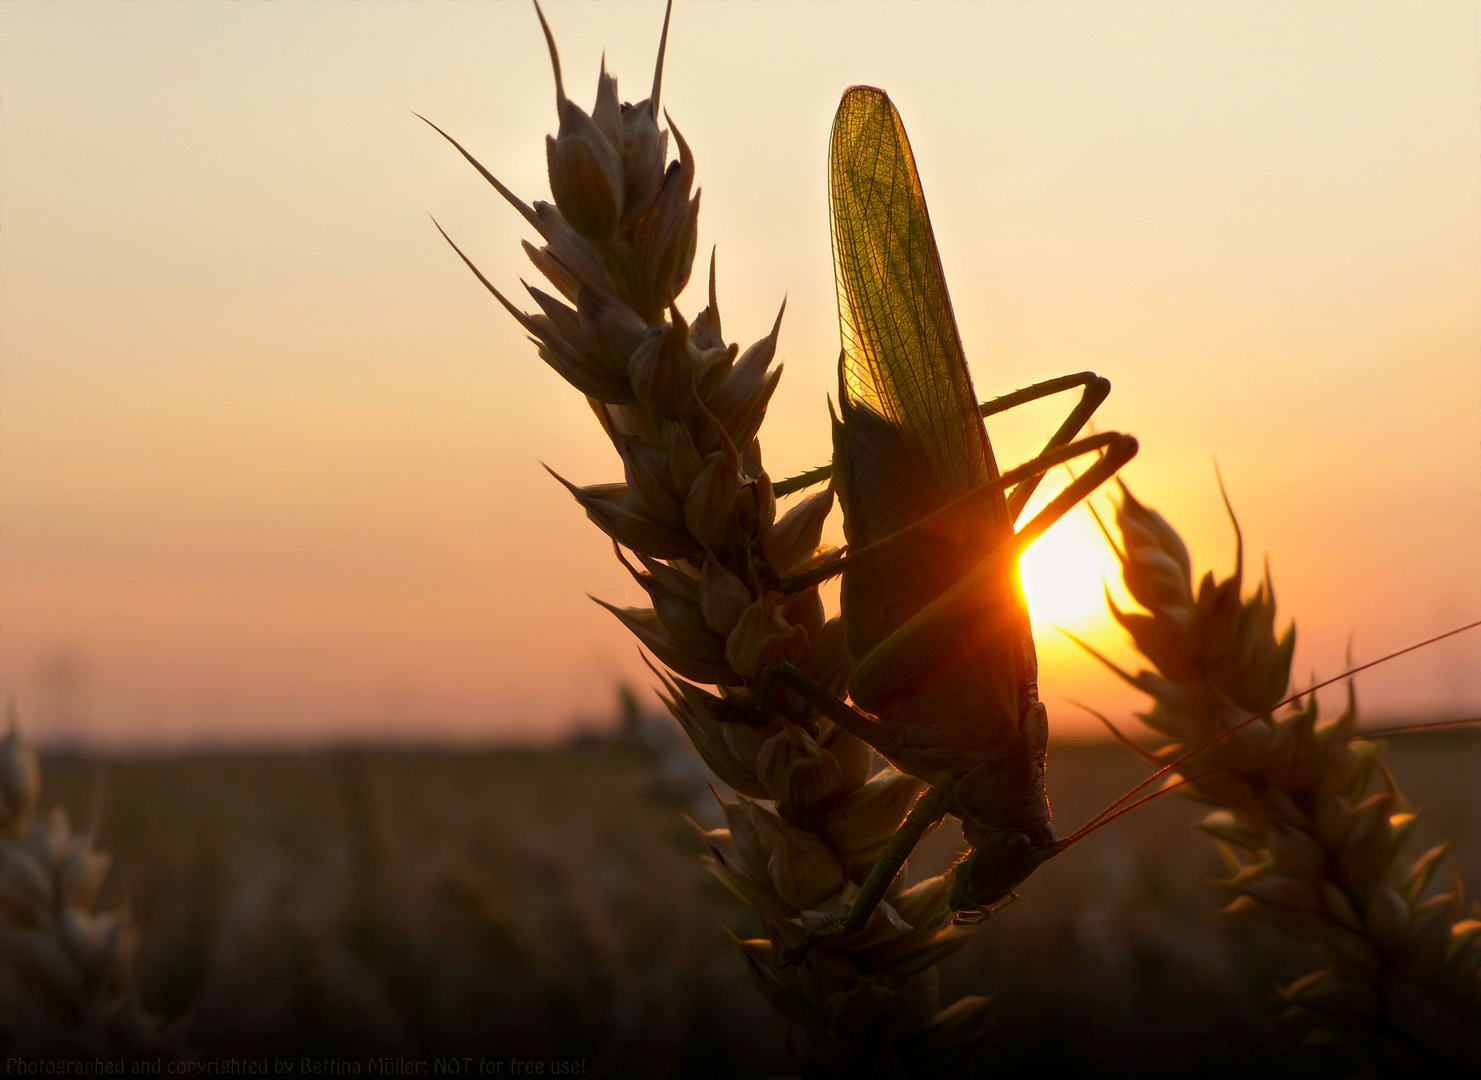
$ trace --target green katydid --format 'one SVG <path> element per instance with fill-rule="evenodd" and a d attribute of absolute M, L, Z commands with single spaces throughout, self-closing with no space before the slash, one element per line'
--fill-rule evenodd
<path fill-rule="evenodd" d="M 863 926 L 917 841 L 949 812 L 961 819 L 971 851 L 953 870 L 947 905 L 962 920 L 983 917 L 1056 848 L 1044 780 L 1047 721 L 1037 696 L 1035 652 L 1017 574 L 1017 558 L 1029 543 L 1136 454 L 1135 439 L 1111 432 L 1072 442 L 1110 387 L 1091 373 L 1067 376 L 979 406 L 967 370 L 918 176 L 900 117 L 883 91 L 856 86 L 845 93 L 834 123 L 830 152 L 830 207 L 843 342 L 832 479 L 842 504 L 850 554 L 822 570 L 841 573 L 852 700 L 872 717 L 856 711 L 786 664 L 767 670 L 763 698 L 786 685 L 904 771 L 931 784 L 882 854 L 846 919 L 827 932 L 850 932 Z M 1018 469 L 1000 475 L 981 418 L 1017 403 L 1080 386 L 1083 398 L 1039 457 Z M 1078 455 L 1099 451 L 1099 459 L 1016 533 L 1013 525 L 1045 470 Z"/>

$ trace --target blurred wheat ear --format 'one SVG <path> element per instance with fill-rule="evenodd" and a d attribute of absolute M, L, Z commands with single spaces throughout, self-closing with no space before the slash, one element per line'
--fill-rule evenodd
<path fill-rule="evenodd" d="M 1270 712 L 1288 696 L 1295 627 L 1277 637 L 1274 595 L 1268 569 L 1252 597 L 1242 597 L 1242 539 L 1233 574 L 1220 582 L 1211 572 L 1193 589 L 1190 555 L 1178 534 L 1160 514 L 1137 501 L 1123 483 L 1116 519 L 1122 541 L 1117 551 L 1128 591 L 1147 613 L 1111 611 L 1153 669 L 1131 674 L 1099 658 L 1154 702 L 1139 720 L 1172 743 L 1152 753 L 1117 735 L 1150 763 L 1166 765 L 1257 713 L 1261 718 L 1179 765 L 1168 783 L 1181 783 L 1183 795 L 1216 808 L 1198 826 L 1219 844 L 1231 876 L 1219 884 L 1234 897 L 1229 914 L 1260 919 L 1321 950 L 1325 965 L 1277 991 L 1287 1020 L 1299 1027 L 1304 1043 L 1344 1048 L 1370 1069 L 1481 1061 L 1481 906 L 1467 906 L 1458 874 L 1445 892 L 1429 890 L 1446 852 L 1443 843 L 1415 856 L 1406 845 L 1418 819 L 1381 759 L 1382 743 L 1355 739 L 1358 710 L 1350 682 L 1345 712 L 1321 723 L 1314 693 L 1277 716 Z"/>
<path fill-rule="evenodd" d="M 808 1034 L 804 1065 L 818 1075 L 929 1075 L 958 1062 L 984 1030 L 987 1001 L 969 997 L 938 1011 L 936 963 L 966 943 L 968 930 L 925 928 L 946 895 L 946 880 L 936 877 L 906 890 L 902 875 L 864 932 L 785 966 L 779 958 L 825 920 L 842 916 L 922 786 L 891 768 L 876 770 L 870 748 L 799 703 L 774 710 L 760 706 L 757 690 L 762 669 L 784 659 L 841 694 L 848 668 L 840 620 L 827 618 L 815 588 L 788 596 L 774 585 L 830 556 L 819 544 L 832 490 L 802 499 L 781 517 L 757 436 L 781 372 L 773 365 L 781 319 L 744 351 L 723 337 L 711 254 L 707 306 L 689 321 L 674 303 L 689 280 L 696 252 L 699 202 L 694 158 L 678 130 L 658 125 L 667 13 L 650 96 L 636 104 L 621 103 L 615 78 L 601 71 L 594 108 L 587 114 L 567 98 L 554 40 L 537 6 L 554 70 L 559 129 L 545 146 L 554 202 L 524 203 L 439 127 L 442 133 L 541 237 L 524 251 L 560 296 L 527 288 L 539 312 L 529 315 L 505 297 L 458 249 L 469 268 L 530 335 L 542 359 L 586 398 L 623 464 L 623 482 L 581 486 L 559 477 L 647 594 L 651 607 L 622 609 L 600 601 L 668 671 L 657 671 L 665 701 L 713 772 L 738 794 L 722 805 L 729 827 L 701 832 L 713 874 L 758 914 L 766 937 L 734 944 L 768 1000 Z M 667 160 L 671 132 L 679 159 Z"/>
<path fill-rule="evenodd" d="M 12 715 L 10 732 L 0 742 L 0 1043 L 8 1052 L 74 1057 L 158 1054 L 166 1045 L 156 1020 L 143 1012 L 135 992 L 134 963 L 137 935 L 127 910 L 99 911 L 93 906 L 109 868 L 110 857 L 94 848 L 92 836 L 74 834 L 65 811 L 58 807 L 43 817 L 37 810 L 41 780 L 35 754 L 20 741 Z"/>

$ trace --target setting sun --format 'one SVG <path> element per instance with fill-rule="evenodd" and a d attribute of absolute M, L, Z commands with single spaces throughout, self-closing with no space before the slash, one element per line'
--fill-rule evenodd
<path fill-rule="evenodd" d="M 1086 509 L 1081 505 L 1065 516 L 1032 545 L 1020 560 L 1021 583 L 1034 626 L 1038 628 L 1057 626 L 1072 630 L 1105 616 L 1104 588 L 1106 581 L 1115 581 L 1118 573 L 1115 557 Z"/>

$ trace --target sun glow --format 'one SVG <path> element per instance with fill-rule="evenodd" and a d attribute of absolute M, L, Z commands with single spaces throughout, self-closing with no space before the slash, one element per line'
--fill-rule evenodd
<path fill-rule="evenodd" d="M 1020 560 L 1021 583 L 1033 624 L 1037 629 L 1058 626 L 1073 630 L 1106 619 L 1104 582 L 1116 582 L 1119 572 L 1115 557 L 1087 511 L 1081 505 L 1069 513 L 1032 544 Z"/>

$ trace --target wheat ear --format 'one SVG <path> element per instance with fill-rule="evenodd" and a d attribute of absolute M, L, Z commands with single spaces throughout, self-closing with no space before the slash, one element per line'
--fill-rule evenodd
<path fill-rule="evenodd" d="M 458 147 L 541 237 L 525 253 L 561 296 L 527 288 L 540 312 L 526 315 L 469 263 L 485 286 L 530 334 L 542 359 L 585 396 L 622 462 L 624 482 L 581 486 L 559 477 L 651 600 L 651 608 L 622 608 L 603 603 L 668 670 L 657 671 L 665 701 L 714 773 L 738 795 L 722 804 L 729 828 L 702 832 L 713 874 L 759 915 L 766 938 L 734 942 L 768 1000 L 808 1034 L 804 1062 L 821 1075 L 928 1074 L 966 1048 L 982 1031 L 985 1000 L 970 997 L 938 1012 L 935 964 L 964 944 L 966 931 L 925 928 L 947 893 L 942 877 L 904 888 L 902 875 L 865 931 L 789 965 L 779 959 L 821 921 L 843 914 L 922 785 L 889 767 L 876 772 L 870 748 L 801 705 L 762 708 L 757 691 L 761 672 L 772 662 L 788 660 L 840 695 L 846 685 L 847 663 L 839 619 L 827 619 L 816 588 L 785 595 L 777 584 L 830 556 L 819 548 L 832 490 L 806 497 L 781 516 L 756 436 L 781 373 L 774 361 L 781 314 L 767 335 L 743 351 L 723 338 L 711 256 L 707 307 L 689 322 L 674 305 L 695 261 L 699 201 L 692 153 L 675 127 L 678 161 L 668 162 L 669 133 L 657 121 L 663 45 L 650 97 L 634 105 L 619 102 L 616 81 L 603 69 L 590 115 L 566 98 L 553 37 L 541 16 L 555 74 L 559 131 L 545 146 L 554 203 L 526 204 Z"/>
<path fill-rule="evenodd" d="M 1481 1062 L 1481 921 L 1465 916 L 1464 892 L 1458 874 L 1447 892 L 1426 894 L 1446 851 L 1442 844 L 1414 857 L 1406 845 L 1418 818 L 1381 760 L 1382 743 L 1356 739 L 1357 706 L 1350 681 L 1346 708 L 1339 717 L 1320 723 L 1314 693 L 1277 716 L 1270 712 L 1288 696 L 1295 626 L 1276 636 L 1274 595 L 1268 569 L 1252 597 L 1242 598 L 1242 541 L 1233 574 L 1220 582 L 1209 572 L 1194 592 L 1189 551 L 1163 516 L 1137 501 L 1124 486 L 1116 518 L 1121 538 L 1119 555 L 1128 592 L 1148 613 L 1123 612 L 1111 605 L 1113 614 L 1154 669 L 1131 675 L 1105 660 L 1122 678 L 1154 699 L 1142 723 L 1172 743 L 1155 752 L 1138 751 L 1155 763 L 1168 764 L 1255 714 L 1262 718 L 1179 765 L 1169 783 L 1181 783 L 1184 795 L 1218 808 L 1197 824 L 1219 843 L 1232 875 L 1220 885 L 1235 895 L 1229 913 L 1257 917 L 1320 949 L 1325 965 L 1277 991 L 1289 1020 L 1303 1025 L 1307 1043 L 1343 1045 L 1388 1068 L 1424 1057 Z"/>
<path fill-rule="evenodd" d="M 133 965 L 137 934 L 126 911 L 94 911 L 94 903 L 109 868 L 110 858 L 94 848 L 91 835 L 75 835 L 63 808 L 44 816 L 37 813 L 40 778 L 35 754 L 19 740 L 13 721 L 11 731 L 0 742 L 0 1045 L 8 1052 L 79 1057 L 158 1052 L 157 1023 L 143 1012 L 135 995 Z"/>

